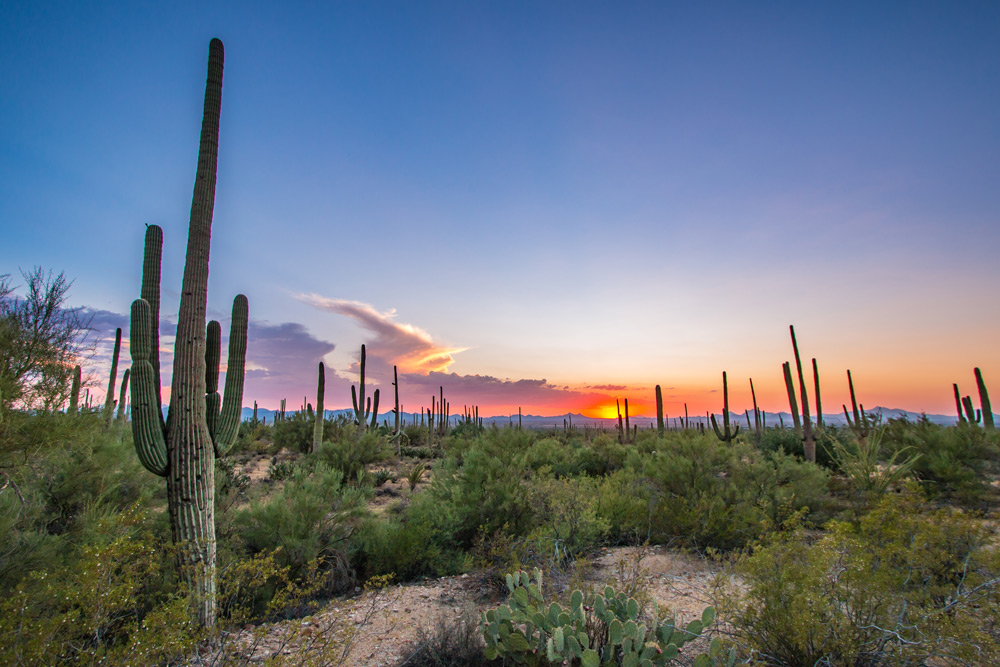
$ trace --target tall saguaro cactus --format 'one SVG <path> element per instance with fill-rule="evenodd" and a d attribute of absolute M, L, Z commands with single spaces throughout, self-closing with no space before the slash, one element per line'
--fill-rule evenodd
<path fill-rule="evenodd" d="M 115 346 L 114 344 L 112 363 L 108 388 L 106 395 L 105 404 L 103 411 L 103 417 L 106 424 L 109 424 L 112 418 L 115 405 L 115 400 L 114 396 L 121 345 L 122 334 L 122 330 L 119 326 L 116 330 Z"/>
<path fill-rule="evenodd" d="M 813 436 L 810 415 L 808 397 L 801 361 L 793 324 L 789 326 L 799 381 L 801 399 L 802 419 L 803 440 L 805 460 L 816 463 L 816 444 Z"/>
<path fill-rule="evenodd" d="M 324 420 L 324 405 L 325 383 L 325 366 L 321 360 L 318 365 L 317 403 L 312 448 L 313 452 L 317 451 L 323 443 Z"/>
<path fill-rule="evenodd" d="M 134 442 L 140 460 L 149 471 L 166 478 L 169 516 L 173 540 L 178 547 L 177 559 L 191 587 L 194 621 L 207 628 L 215 624 L 215 582 L 214 457 L 223 454 L 235 438 L 242 401 L 248 309 L 247 298 L 241 294 L 234 298 L 224 401 L 218 394 L 219 326 L 216 321 L 206 326 L 208 269 L 217 166 L 220 111 L 224 52 L 222 42 L 215 38 L 210 42 L 208 69 L 198 161 L 191 212 L 176 339 L 169 412 L 166 422 L 162 419 L 158 341 L 160 258 L 163 232 L 155 225 L 147 228 L 141 298 L 133 302 L 131 312 L 130 346 L 133 363 L 131 392 Z"/>
<path fill-rule="evenodd" d="M 657 420 L 657 433 L 662 436 L 664 432 L 663 405 L 661 385 L 656 385 L 655 388 L 656 408 Z"/>
<path fill-rule="evenodd" d="M 360 374 L 359 387 L 351 386 L 353 408 L 355 415 L 355 421 L 360 434 L 370 428 L 376 428 L 379 398 L 379 389 L 375 390 L 373 397 L 368 397 L 366 404 L 365 389 L 366 349 L 362 344 L 359 370 Z"/>
<path fill-rule="evenodd" d="M 729 443 L 734 440 L 739 431 L 740 426 L 736 425 L 734 429 L 730 430 L 730 424 L 727 377 L 725 370 L 723 373 L 723 384 L 724 404 L 723 421 L 724 427 L 721 431 L 715 418 L 714 412 L 709 419 L 716 435 L 721 441 Z"/>
<path fill-rule="evenodd" d="M 67 414 L 73 415 L 77 414 L 78 410 L 82 371 L 81 366 L 77 365 L 74 368 L 74 373 L 71 387 L 70 402 L 69 406 L 67 410 Z"/>
<path fill-rule="evenodd" d="M 984 428 L 991 431 L 995 429 L 994 420 L 990 401 L 987 389 L 980 369 L 977 366 L 974 371 L 980 398 L 982 419 Z"/>

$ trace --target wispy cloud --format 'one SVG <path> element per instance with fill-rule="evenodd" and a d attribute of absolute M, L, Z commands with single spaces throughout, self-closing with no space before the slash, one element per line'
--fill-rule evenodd
<path fill-rule="evenodd" d="M 454 361 L 453 355 L 467 349 L 463 347 L 450 347 L 434 341 L 428 332 L 412 324 L 397 322 L 395 309 L 380 312 L 371 305 L 356 301 L 329 298 L 314 294 L 303 295 L 296 297 L 301 301 L 323 310 L 352 318 L 374 335 L 368 347 L 368 358 L 378 360 L 377 365 L 389 367 L 396 365 L 402 373 L 426 374 L 446 371 Z"/>

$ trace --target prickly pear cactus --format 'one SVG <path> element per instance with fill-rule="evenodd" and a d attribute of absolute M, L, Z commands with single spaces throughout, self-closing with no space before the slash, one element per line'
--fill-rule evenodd
<path fill-rule="evenodd" d="M 671 619 L 660 619 L 654 606 L 652 618 L 642 618 L 638 602 L 608 586 L 602 594 L 597 594 L 586 604 L 582 591 L 574 590 L 566 609 L 556 602 L 546 603 L 542 590 L 542 573 L 536 568 L 531 575 L 523 571 L 507 575 L 506 580 L 510 594 L 507 603 L 482 613 L 480 626 L 486 645 L 485 654 L 488 659 L 500 658 L 509 663 L 526 665 L 552 663 L 590 667 L 613 665 L 648 667 L 666 665 L 679 656 L 679 649 L 686 643 L 700 636 L 705 627 L 714 622 L 715 612 L 711 606 L 705 609 L 700 620 L 694 620 L 682 629 Z M 696 666 L 731 664 L 728 659 L 735 661 L 735 652 L 723 657 L 722 645 L 715 639 L 710 653 L 694 658 Z M 595 628 L 604 628 L 607 632 L 587 633 Z M 601 644 L 591 636 L 601 637 Z"/>

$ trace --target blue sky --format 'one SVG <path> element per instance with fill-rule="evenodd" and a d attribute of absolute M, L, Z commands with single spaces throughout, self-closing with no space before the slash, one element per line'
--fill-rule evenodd
<path fill-rule="evenodd" d="M 0 12 L 0 196 L 4 229 L 0 273 L 38 264 L 74 276 L 73 301 L 122 315 L 137 294 L 144 222 L 164 226 L 163 313 L 176 312 L 195 163 L 208 40 L 216 35 L 227 45 L 209 306 L 223 320 L 237 291 L 247 294 L 261 335 L 259 373 L 285 376 L 248 383 L 247 400 L 311 393 L 315 378 L 297 379 L 322 356 L 345 384 L 362 341 L 382 377 L 396 360 L 429 349 L 452 355 L 442 366 L 412 366 L 413 384 L 435 385 L 444 371 L 469 399 L 510 408 L 516 380 L 547 381 L 537 406 L 575 405 L 602 400 L 590 387 L 618 383 L 642 394 L 659 381 L 693 403 L 708 405 L 722 369 L 732 378 L 751 376 L 777 409 L 783 396 L 780 363 L 788 358 L 787 324 L 795 323 L 805 352 L 831 370 L 830 404 L 839 406 L 845 368 L 873 395 L 864 402 L 943 412 L 951 403 L 950 387 L 980 365 L 988 379 L 1000 376 L 997 250 L 1000 242 L 1000 6 L 989 3 L 318 3 L 293 9 L 265 3 L 5 3 Z"/>

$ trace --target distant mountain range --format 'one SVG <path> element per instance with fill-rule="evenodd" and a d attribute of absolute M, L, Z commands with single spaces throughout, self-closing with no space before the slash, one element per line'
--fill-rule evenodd
<path fill-rule="evenodd" d="M 565 424 L 580 427 L 589 426 L 611 428 L 617 424 L 617 419 L 587 417 L 578 412 L 547 416 L 521 415 L 520 420 L 523 427 L 535 429 L 560 428 Z M 881 415 L 883 421 L 890 419 L 903 419 L 915 422 L 925 416 L 932 423 L 943 425 L 954 425 L 957 421 L 957 415 L 926 414 L 894 408 L 875 407 L 865 413 Z M 766 426 L 791 425 L 793 421 L 790 412 L 765 412 Z M 511 416 L 483 417 L 483 424 L 517 425 L 519 417 L 515 414 Z M 824 412 L 823 423 L 845 427 L 847 421 L 843 413 L 830 414 Z M 630 424 L 645 428 L 656 425 L 656 417 L 640 416 L 630 416 Z M 730 413 L 730 422 L 746 428 L 748 424 L 746 413 Z M 404 412 L 402 416 L 404 424 L 421 423 L 421 414 Z M 258 418 L 273 424 L 275 411 L 258 408 Z M 353 419 L 353 409 L 325 411 L 327 418 L 343 415 Z M 689 416 L 690 424 L 709 423 L 703 414 Z M 393 413 L 379 413 L 379 423 L 393 423 Z M 244 407 L 242 411 L 242 418 L 247 421 L 253 417 L 253 409 Z M 677 416 L 668 416 L 669 427 L 677 427 L 679 423 Z M 451 415 L 450 422 L 454 425 L 461 421 L 461 416 Z M 716 413 L 716 419 L 721 423 L 721 413 Z M 292 416 L 296 411 L 286 411 L 286 415 Z M 754 421 L 751 414 L 750 425 Z M 995 420 L 1000 421 L 995 413 Z"/>

